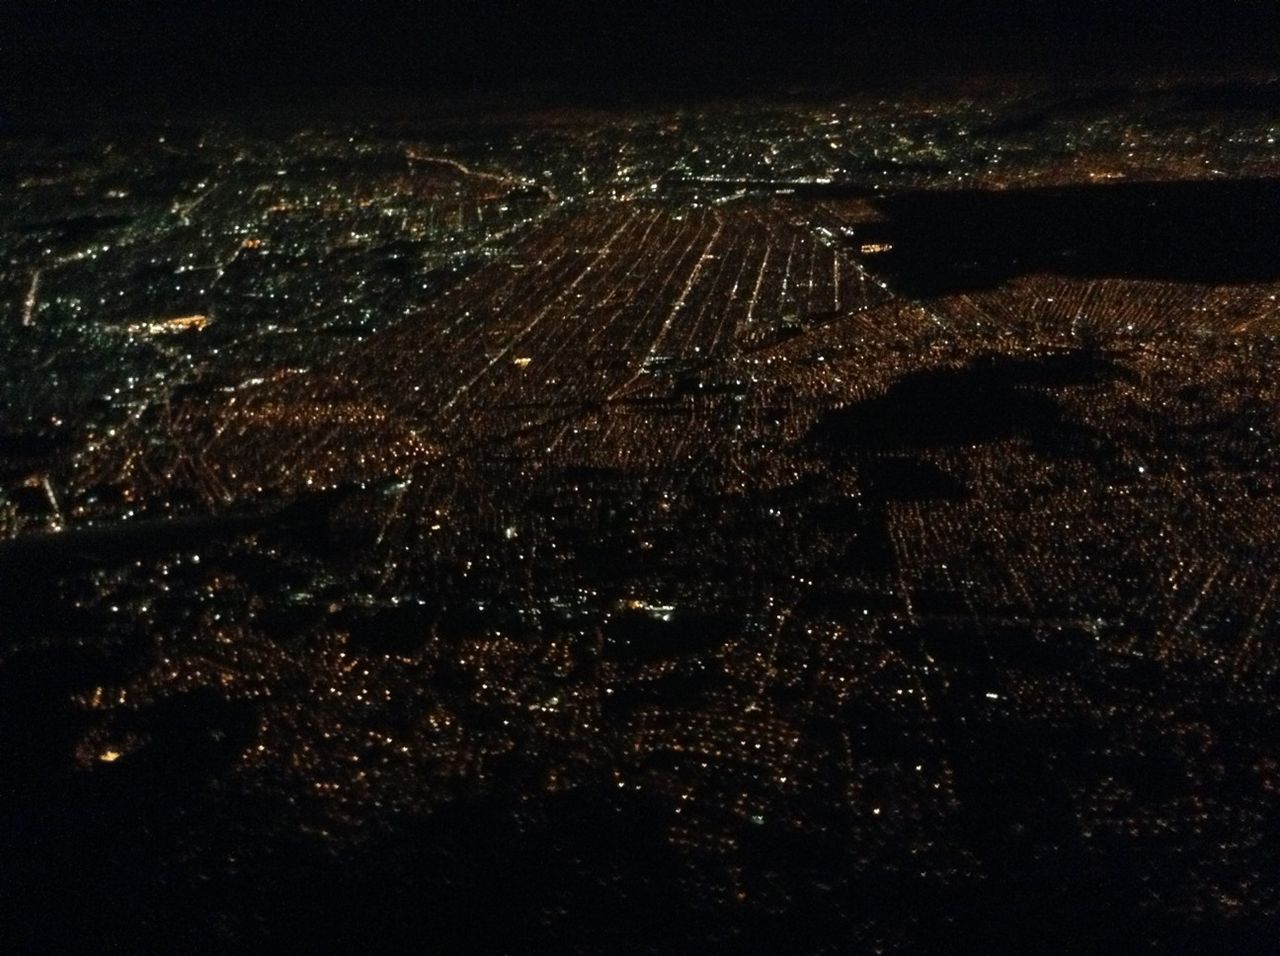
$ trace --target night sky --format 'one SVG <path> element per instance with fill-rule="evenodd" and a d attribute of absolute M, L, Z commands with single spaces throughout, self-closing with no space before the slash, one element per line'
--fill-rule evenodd
<path fill-rule="evenodd" d="M 264 0 L 255 4 L 230 0 L 8 0 L 0 17 L 0 82 L 15 105 L 60 101 L 234 105 L 247 99 L 299 100 L 352 90 L 381 90 L 430 98 L 471 92 L 544 94 L 572 99 L 631 102 L 651 97 L 773 93 L 790 89 L 891 86 L 953 76 L 1025 72 L 1084 78 L 1169 70 L 1228 72 L 1276 63 L 1280 39 L 1280 5 L 1262 0 L 1055 3 L 1044 0 L 990 0 L 978 3 L 902 0 L 731 2 L 724 0 L 593 3 L 570 0 L 364 0 Z"/>

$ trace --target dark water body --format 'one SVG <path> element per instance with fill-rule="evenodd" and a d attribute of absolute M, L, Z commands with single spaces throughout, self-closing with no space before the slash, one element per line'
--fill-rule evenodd
<path fill-rule="evenodd" d="M 18 230 L 24 234 L 47 235 L 61 242 L 73 245 L 85 242 L 95 237 L 99 233 L 131 224 L 134 218 L 130 216 L 108 215 L 84 215 L 49 221 L 34 222 L 22 225 Z"/>
<path fill-rule="evenodd" d="M 882 500 L 908 500 L 961 499 L 967 496 L 968 490 L 964 482 L 945 470 L 929 462 L 907 457 L 889 456 L 870 460 L 862 467 L 861 472 L 868 489 L 873 496 Z"/>
<path fill-rule="evenodd" d="M 1088 349 L 1029 358 L 981 357 L 963 367 L 922 370 L 901 376 L 882 394 L 825 414 L 808 435 L 814 446 L 834 462 L 850 461 L 865 452 L 956 447 L 1013 438 L 1025 439 L 1043 452 L 1067 455 L 1098 451 L 1100 438 L 1067 417 L 1053 391 L 1059 387 L 1103 381 L 1123 373 L 1109 358 Z M 960 491 L 948 476 L 924 472 L 925 465 L 897 466 L 880 462 L 870 466 L 871 484 L 886 496 L 952 496 Z"/>
<path fill-rule="evenodd" d="M 1008 190 L 915 191 L 888 196 L 876 202 L 888 220 L 853 241 L 890 241 L 894 249 L 875 257 L 876 268 L 907 294 L 925 296 L 991 288 L 1024 274 L 1047 273 L 1080 277 L 1129 277 L 1216 284 L 1256 282 L 1280 278 L 1280 216 L 1280 179 L 1114 184 Z"/>

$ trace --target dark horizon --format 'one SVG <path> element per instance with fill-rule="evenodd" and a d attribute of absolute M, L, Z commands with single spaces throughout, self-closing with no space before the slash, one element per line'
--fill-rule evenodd
<path fill-rule="evenodd" d="M 1204 4 L 1168 3 L 1155 12 L 1137 1 L 1074 4 L 986 2 L 958 5 L 926 0 L 892 4 L 878 0 L 844 5 L 808 0 L 792 4 L 636 2 L 594 5 L 563 0 L 540 4 L 486 0 L 463 4 L 382 0 L 368 5 L 335 2 L 243 4 L 199 0 L 180 6 L 132 0 L 111 4 L 52 0 L 19 5 L 13 16 L 0 84 L 12 112 L 139 107 L 169 110 L 250 108 L 265 102 L 308 106 L 359 93 L 442 101 L 467 96 L 527 96 L 596 106 L 668 98 L 768 95 L 811 89 L 850 91 L 896 88 L 960 77 L 1019 73 L 1075 81 L 1183 72 L 1234 74 L 1274 66 L 1280 14 L 1274 4 L 1241 0 L 1208 11 Z"/>

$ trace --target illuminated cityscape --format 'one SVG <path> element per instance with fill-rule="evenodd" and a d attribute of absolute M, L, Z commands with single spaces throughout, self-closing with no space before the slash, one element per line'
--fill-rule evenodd
<path fill-rule="evenodd" d="M 1262 952 L 1280 914 L 1280 759 L 1273 730 L 1280 711 L 1280 126 L 1276 80 L 1194 78 L 1110 88 L 981 82 L 901 93 L 353 120 L 188 118 L 110 125 L 0 129 L 0 638 L 6 846 L 20 855 L 5 895 L 28 913 L 17 952 L 75 947 L 343 949 L 401 936 L 429 951 L 802 952 L 1163 948 Z"/>

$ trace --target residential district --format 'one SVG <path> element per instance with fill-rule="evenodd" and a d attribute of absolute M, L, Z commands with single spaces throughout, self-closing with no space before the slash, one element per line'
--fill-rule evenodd
<path fill-rule="evenodd" d="M 0 129 L 0 692 L 9 901 L 25 908 L 30 938 L 117 944 L 356 946 L 392 924 L 419 932 L 427 950 L 768 948 L 780 952 L 1056 945 L 1257 948 L 1280 913 L 1280 758 L 1273 729 L 1280 714 L 1280 156 L 1275 81 L 1239 87 L 1196 78 L 1125 90 L 982 86 L 879 100 L 304 122 L 130 122 Z"/>

